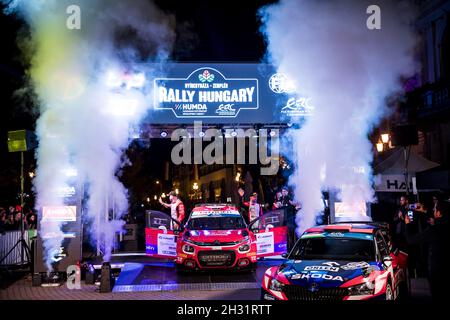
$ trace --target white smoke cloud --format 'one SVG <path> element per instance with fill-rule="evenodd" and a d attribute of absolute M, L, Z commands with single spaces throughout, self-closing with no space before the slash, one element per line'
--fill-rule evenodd
<path fill-rule="evenodd" d="M 289 180 L 294 187 L 296 199 L 301 201 L 303 207 L 297 217 L 298 233 L 315 224 L 316 215 L 322 210 L 321 191 L 329 189 L 341 189 L 341 200 L 346 203 L 370 202 L 375 200 L 372 184 L 372 147 L 368 137 L 370 131 L 389 111 L 385 102 L 385 97 L 402 90 L 399 80 L 400 76 L 411 76 L 418 70 L 413 56 L 417 38 L 410 25 L 414 18 L 414 10 L 404 2 L 388 1 L 376 1 L 381 10 L 381 30 L 369 30 L 366 26 L 366 8 L 373 3 L 366 1 L 331 1 L 281 0 L 280 3 L 263 8 L 260 13 L 263 21 L 262 31 L 265 35 L 268 43 L 268 57 L 277 67 L 279 72 L 286 74 L 295 85 L 298 92 L 310 98 L 315 108 L 314 116 L 308 118 L 302 128 L 290 132 L 294 147 L 293 157 L 297 167 L 295 174 Z"/>
<path fill-rule="evenodd" d="M 28 71 L 36 95 L 40 114 L 37 124 L 39 147 L 36 153 L 37 163 L 37 174 L 34 184 L 37 197 L 36 210 L 46 205 L 64 205 L 64 199 L 58 196 L 56 190 L 69 186 L 69 179 L 64 173 L 69 167 L 77 170 L 79 182 L 86 187 L 88 197 L 85 211 L 86 219 L 92 222 L 90 232 L 93 242 L 101 241 L 105 261 L 110 259 L 116 232 L 122 228 L 123 222 L 119 219 L 128 209 L 127 191 L 118 178 L 116 173 L 121 168 L 123 152 L 129 144 L 130 127 L 138 125 L 150 105 L 150 93 L 132 86 L 113 89 L 108 84 L 111 80 L 110 71 L 119 75 L 129 71 L 133 74 L 145 73 L 150 76 L 153 71 L 139 63 L 164 61 L 169 56 L 174 38 L 174 18 L 161 12 L 151 1 L 141 0 L 124 1 L 90 0 L 27 1 L 17 0 L 11 3 L 7 10 L 21 14 L 30 26 L 33 52 L 24 52 L 24 56 L 31 57 L 31 67 Z M 52 254 L 58 251 L 62 240 L 61 226 L 57 223 L 42 222 L 41 233 L 51 232 L 56 236 L 43 242 L 50 271 Z M 81 10 L 81 30 L 70 30 L 66 28 L 66 8 L 70 5 L 78 5 Z M 106 219 L 109 211 L 114 211 L 115 220 Z"/>

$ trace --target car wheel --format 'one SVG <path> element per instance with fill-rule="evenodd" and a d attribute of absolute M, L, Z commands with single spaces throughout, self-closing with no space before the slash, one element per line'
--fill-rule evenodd
<path fill-rule="evenodd" d="M 394 297 L 391 284 L 389 283 L 387 283 L 386 288 L 385 296 L 385 300 L 394 300 Z"/>
<path fill-rule="evenodd" d="M 186 272 L 186 270 L 184 266 L 179 264 L 176 264 L 176 269 L 177 273 L 181 274 L 185 274 Z"/>

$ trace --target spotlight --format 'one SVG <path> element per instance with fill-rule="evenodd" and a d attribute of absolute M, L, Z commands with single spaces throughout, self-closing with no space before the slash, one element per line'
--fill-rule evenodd
<path fill-rule="evenodd" d="M 277 135 L 277 132 L 276 131 L 272 129 L 270 132 L 270 136 L 273 137 Z"/>
<path fill-rule="evenodd" d="M 236 137 L 237 136 L 237 132 L 236 131 L 232 131 L 231 134 L 232 137 Z"/>
<path fill-rule="evenodd" d="M 205 134 L 202 130 L 200 133 L 199 131 L 199 136 L 202 137 L 206 136 L 205 135 Z"/>
<path fill-rule="evenodd" d="M 160 134 L 161 137 L 163 138 L 167 137 L 168 133 L 165 131 L 161 131 Z"/>

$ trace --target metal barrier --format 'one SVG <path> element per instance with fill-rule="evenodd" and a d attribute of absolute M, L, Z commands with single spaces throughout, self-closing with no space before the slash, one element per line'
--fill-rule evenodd
<path fill-rule="evenodd" d="M 3 234 L 0 234 L 0 265 L 11 265 L 20 264 L 22 260 L 22 244 L 17 245 L 11 253 L 5 258 L 8 253 L 16 244 L 21 238 L 21 230 L 15 231 L 7 231 Z M 29 237 L 29 233 L 26 229 L 24 232 L 24 239 L 28 246 L 30 247 L 31 242 Z M 24 261 L 26 259 L 25 247 L 23 249 Z"/>

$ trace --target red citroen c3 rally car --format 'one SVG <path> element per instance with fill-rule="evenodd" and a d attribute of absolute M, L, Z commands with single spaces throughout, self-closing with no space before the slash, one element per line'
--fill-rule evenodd
<path fill-rule="evenodd" d="M 146 255 L 164 258 L 170 257 L 175 258 L 176 265 L 179 270 L 245 269 L 251 270 L 255 268 L 258 257 L 276 255 L 280 255 L 286 252 L 286 242 L 287 228 L 283 223 L 284 215 L 280 212 L 271 212 L 253 221 L 248 226 L 236 207 L 228 204 L 203 204 L 194 208 L 189 218 L 184 226 L 180 226 L 179 230 L 168 230 L 166 226 L 152 223 L 146 229 Z"/>

